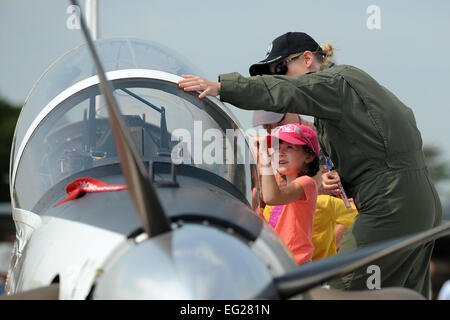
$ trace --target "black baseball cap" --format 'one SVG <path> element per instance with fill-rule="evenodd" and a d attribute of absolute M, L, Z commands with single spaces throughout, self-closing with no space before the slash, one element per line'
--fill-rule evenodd
<path fill-rule="evenodd" d="M 266 58 L 263 60 L 250 66 L 249 71 L 251 76 L 267 74 L 270 74 L 269 65 L 282 60 L 292 54 L 303 52 L 308 50 L 312 52 L 321 52 L 322 50 L 319 44 L 311 37 L 307 34 L 302 32 L 289 32 L 276 38 L 269 46 Z"/>

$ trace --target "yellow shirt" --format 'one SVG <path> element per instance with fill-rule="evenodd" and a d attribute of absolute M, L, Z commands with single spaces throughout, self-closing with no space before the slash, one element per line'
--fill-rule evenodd
<path fill-rule="evenodd" d="M 313 254 L 312 261 L 323 258 L 336 254 L 336 241 L 334 232 L 336 224 L 340 224 L 346 227 L 350 227 L 358 213 L 357 209 L 353 203 L 351 203 L 352 209 L 348 211 L 342 199 L 327 195 L 319 195 L 317 201 L 317 207 L 314 218 L 313 233 L 312 241 L 315 248 Z"/>

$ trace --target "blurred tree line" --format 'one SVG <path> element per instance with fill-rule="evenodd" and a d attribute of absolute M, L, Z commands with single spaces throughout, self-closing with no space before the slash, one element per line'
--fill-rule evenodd
<path fill-rule="evenodd" d="M 431 145 L 424 145 L 423 150 L 425 157 L 427 166 L 432 179 L 434 183 L 436 183 L 450 179 L 450 167 L 447 160 L 442 158 L 442 152 L 437 146 Z"/>
<path fill-rule="evenodd" d="M 9 189 L 9 163 L 12 140 L 16 124 L 21 108 L 10 103 L 0 96 L 0 202 L 10 202 Z"/>

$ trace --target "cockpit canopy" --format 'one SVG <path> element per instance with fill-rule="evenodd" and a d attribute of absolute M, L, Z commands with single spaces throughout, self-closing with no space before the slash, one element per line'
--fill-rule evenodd
<path fill-rule="evenodd" d="M 144 162 L 152 161 L 190 165 L 214 174 L 234 185 L 248 202 L 252 203 L 252 195 L 257 187 L 256 168 L 246 140 L 229 110 L 217 99 L 198 99 L 196 94 L 187 93 L 177 87 L 178 76 L 173 74 L 196 72 L 180 62 L 177 57 L 166 54 L 153 44 L 137 40 L 115 39 L 96 42 L 100 57 L 106 66 L 107 76 L 112 82 L 123 119 L 131 135 L 136 149 Z M 81 46 L 61 58 L 52 66 L 35 86 L 24 107 L 16 129 L 12 163 L 12 181 L 14 205 L 32 211 L 41 197 L 57 184 L 85 171 L 119 162 L 109 124 L 107 108 L 99 90 L 97 77 L 85 46 Z"/>
<path fill-rule="evenodd" d="M 44 73 L 34 86 L 27 98 L 20 118 L 16 128 L 13 157 L 16 157 L 20 145 L 28 129 L 44 107 L 48 105 L 52 99 L 68 88 L 81 81 L 96 75 L 95 67 L 86 45 L 84 44 L 73 49 L 55 61 Z M 98 54 L 102 62 L 105 72 L 128 69 L 146 69 L 162 71 L 177 75 L 186 74 L 198 74 L 198 72 L 176 53 L 156 43 L 135 39 L 121 38 L 123 39 L 111 39 L 96 41 L 95 43 Z"/>

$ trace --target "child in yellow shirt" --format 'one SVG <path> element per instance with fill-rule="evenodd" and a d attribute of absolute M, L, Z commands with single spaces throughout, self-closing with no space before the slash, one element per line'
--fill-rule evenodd
<path fill-rule="evenodd" d="M 350 210 L 346 207 L 343 200 L 330 195 L 319 195 L 317 199 L 317 206 L 314 219 L 313 230 L 313 235 L 312 242 L 315 247 L 312 258 L 313 261 L 333 255 L 337 254 L 336 235 L 336 226 L 343 226 L 345 231 L 351 226 L 358 213 L 358 212 L 353 202 L 351 202 L 352 209 Z M 341 240 L 343 234 L 340 234 L 339 240 Z"/>

